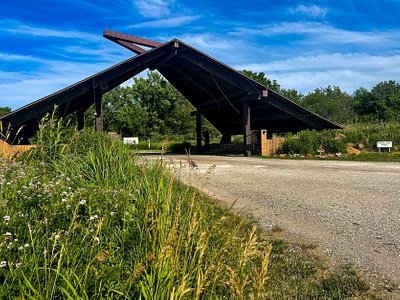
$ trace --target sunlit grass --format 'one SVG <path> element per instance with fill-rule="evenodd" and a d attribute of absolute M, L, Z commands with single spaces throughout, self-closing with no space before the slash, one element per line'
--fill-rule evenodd
<path fill-rule="evenodd" d="M 68 143 L 58 144 L 43 135 L 36 148 L 20 157 L 19 161 L 0 160 L 0 299 L 11 299 L 205 299 L 310 299 L 321 296 L 332 299 L 362 294 L 368 289 L 359 275 L 331 273 L 323 262 L 313 257 L 294 254 L 286 242 L 273 240 L 257 229 L 256 224 L 223 208 L 196 190 L 181 184 L 175 177 L 179 170 L 165 167 L 162 162 L 149 162 L 134 153 L 130 147 L 111 140 L 107 136 L 85 131 L 73 136 Z M 61 130 L 57 124 L 53 124 L 50 130 Z M 319 276 L 322 271 L 327 276 Z"/>

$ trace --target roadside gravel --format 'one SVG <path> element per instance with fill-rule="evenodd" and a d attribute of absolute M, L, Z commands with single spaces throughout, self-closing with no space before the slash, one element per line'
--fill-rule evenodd
<path fill-rule="evenodd" d="M 335 161 L 295 160 L 282 160 L 236 157 L 191 156 L 199 169 L 189 170 L 187 158 L 183 156 L 167 156 L 170 163 L 179 169 L 182 180 L 195 186 L 228 205 L 234 204 L 233 208 L 253 215 L 266 230 L 276 226 L 286 231 L 289 237 L 304 242 L 317 244 L 323 253 L 329 257 L 333 263 L 352 263 L 362 269 L 371 282 L 383 282 L 389 289 L 393 287 L 397 296 L 400 279 L 400 163 L 374 163 Z M 215 164 L 215 171 L 206 175 L 207 169 Z"/>

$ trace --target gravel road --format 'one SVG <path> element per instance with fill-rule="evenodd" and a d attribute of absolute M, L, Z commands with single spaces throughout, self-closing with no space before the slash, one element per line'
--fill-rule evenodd
<path fill-rule="evenodd" d="M 400 281 L 400 163 L 373 163 L 336 161 L 294 160 L 280 160 L 238 157 L 192 156 L 199 168 L 189 172 L 187 167 L 188 163 L 186 156 L 170 156 L 167 158 L 177 166 L 183 165 L 181 175 L 183 180 L 192 184 L 228 205 L 235 201 L 234 209 L 252 213 L 264 228 L 279 227 L 286 231 L 290 237 L 303 241 L 319 245 L 323 253 L 330 257 L 333 263 L 353 263 L 363 270 L 365 275 L 373 281 L 385 279 L 397 285 Z M 205 175 L 206 169 L 215 164 L 215 171 L 211 174 Z"/>

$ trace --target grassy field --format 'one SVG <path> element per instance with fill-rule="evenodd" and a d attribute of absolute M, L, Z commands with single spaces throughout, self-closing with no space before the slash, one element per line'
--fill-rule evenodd
<path fill-rule="evenodd" d="M 57 125 L 53 134 L 39 134 L 37 147 L 16 161 L 0 160 L 0 298 L 9 299 L 231 299 L 339 299 L 370 294 L 369 287 L 361 275 L 349 267 L 332 271 L 326 262 L 308 247 L 289 244 L 282 239 L 279 231 L 261 232 L 251 220 L 237 216 L 195 190 L 174 180 L 175 170 L 169 170 L 161 163 L 149 163 L 139 156 L 133 154 L 130 148 L 105 136 L 86 131 L 74 135 L 68 144 L 57 143 Z"/>
<path fill-rule="evenodd" d="M 390 122 L 379 124 L 355 124 L 347 126 L 343 130 L 303 131 L 296 134 L 288 134 L 280 148 L 277 157 L 282 157 L 286 154 L 285 158 L 303 158 L 307 155 L 317 159 L 351 160 L 354 161 L 387 161 L 396 162 L 400 161 L 400 123 L 396 122 Z M 387 149 L 380 153 L 378 152 L 377 141 L 392 141 L 393 145 L 392 152 L 389 153 Z M 346 150 L 350 147 L 355 152 L 360 152 L 360 155 L 348 154 Z M 318 155 L 318 149 L 324 149 L 323 155 Z"/>

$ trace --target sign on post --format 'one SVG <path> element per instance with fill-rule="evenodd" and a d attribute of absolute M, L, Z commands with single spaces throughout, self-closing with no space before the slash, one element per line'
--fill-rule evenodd
<path fill-rule="evenodd" d="M 140 142 L 139 141 L 138 137 L 123 137 L 123 144 L 131 144 L 136 145 Z"/>
<path fill-rule="evenodd" d="M 379 151 L 380 152 L 381 152 L 381 148 L 388 148 L 389 152 L 391 151 L 392 145 L 392 141 L 378 141 L 377 143 L 377 147 Z"/>

